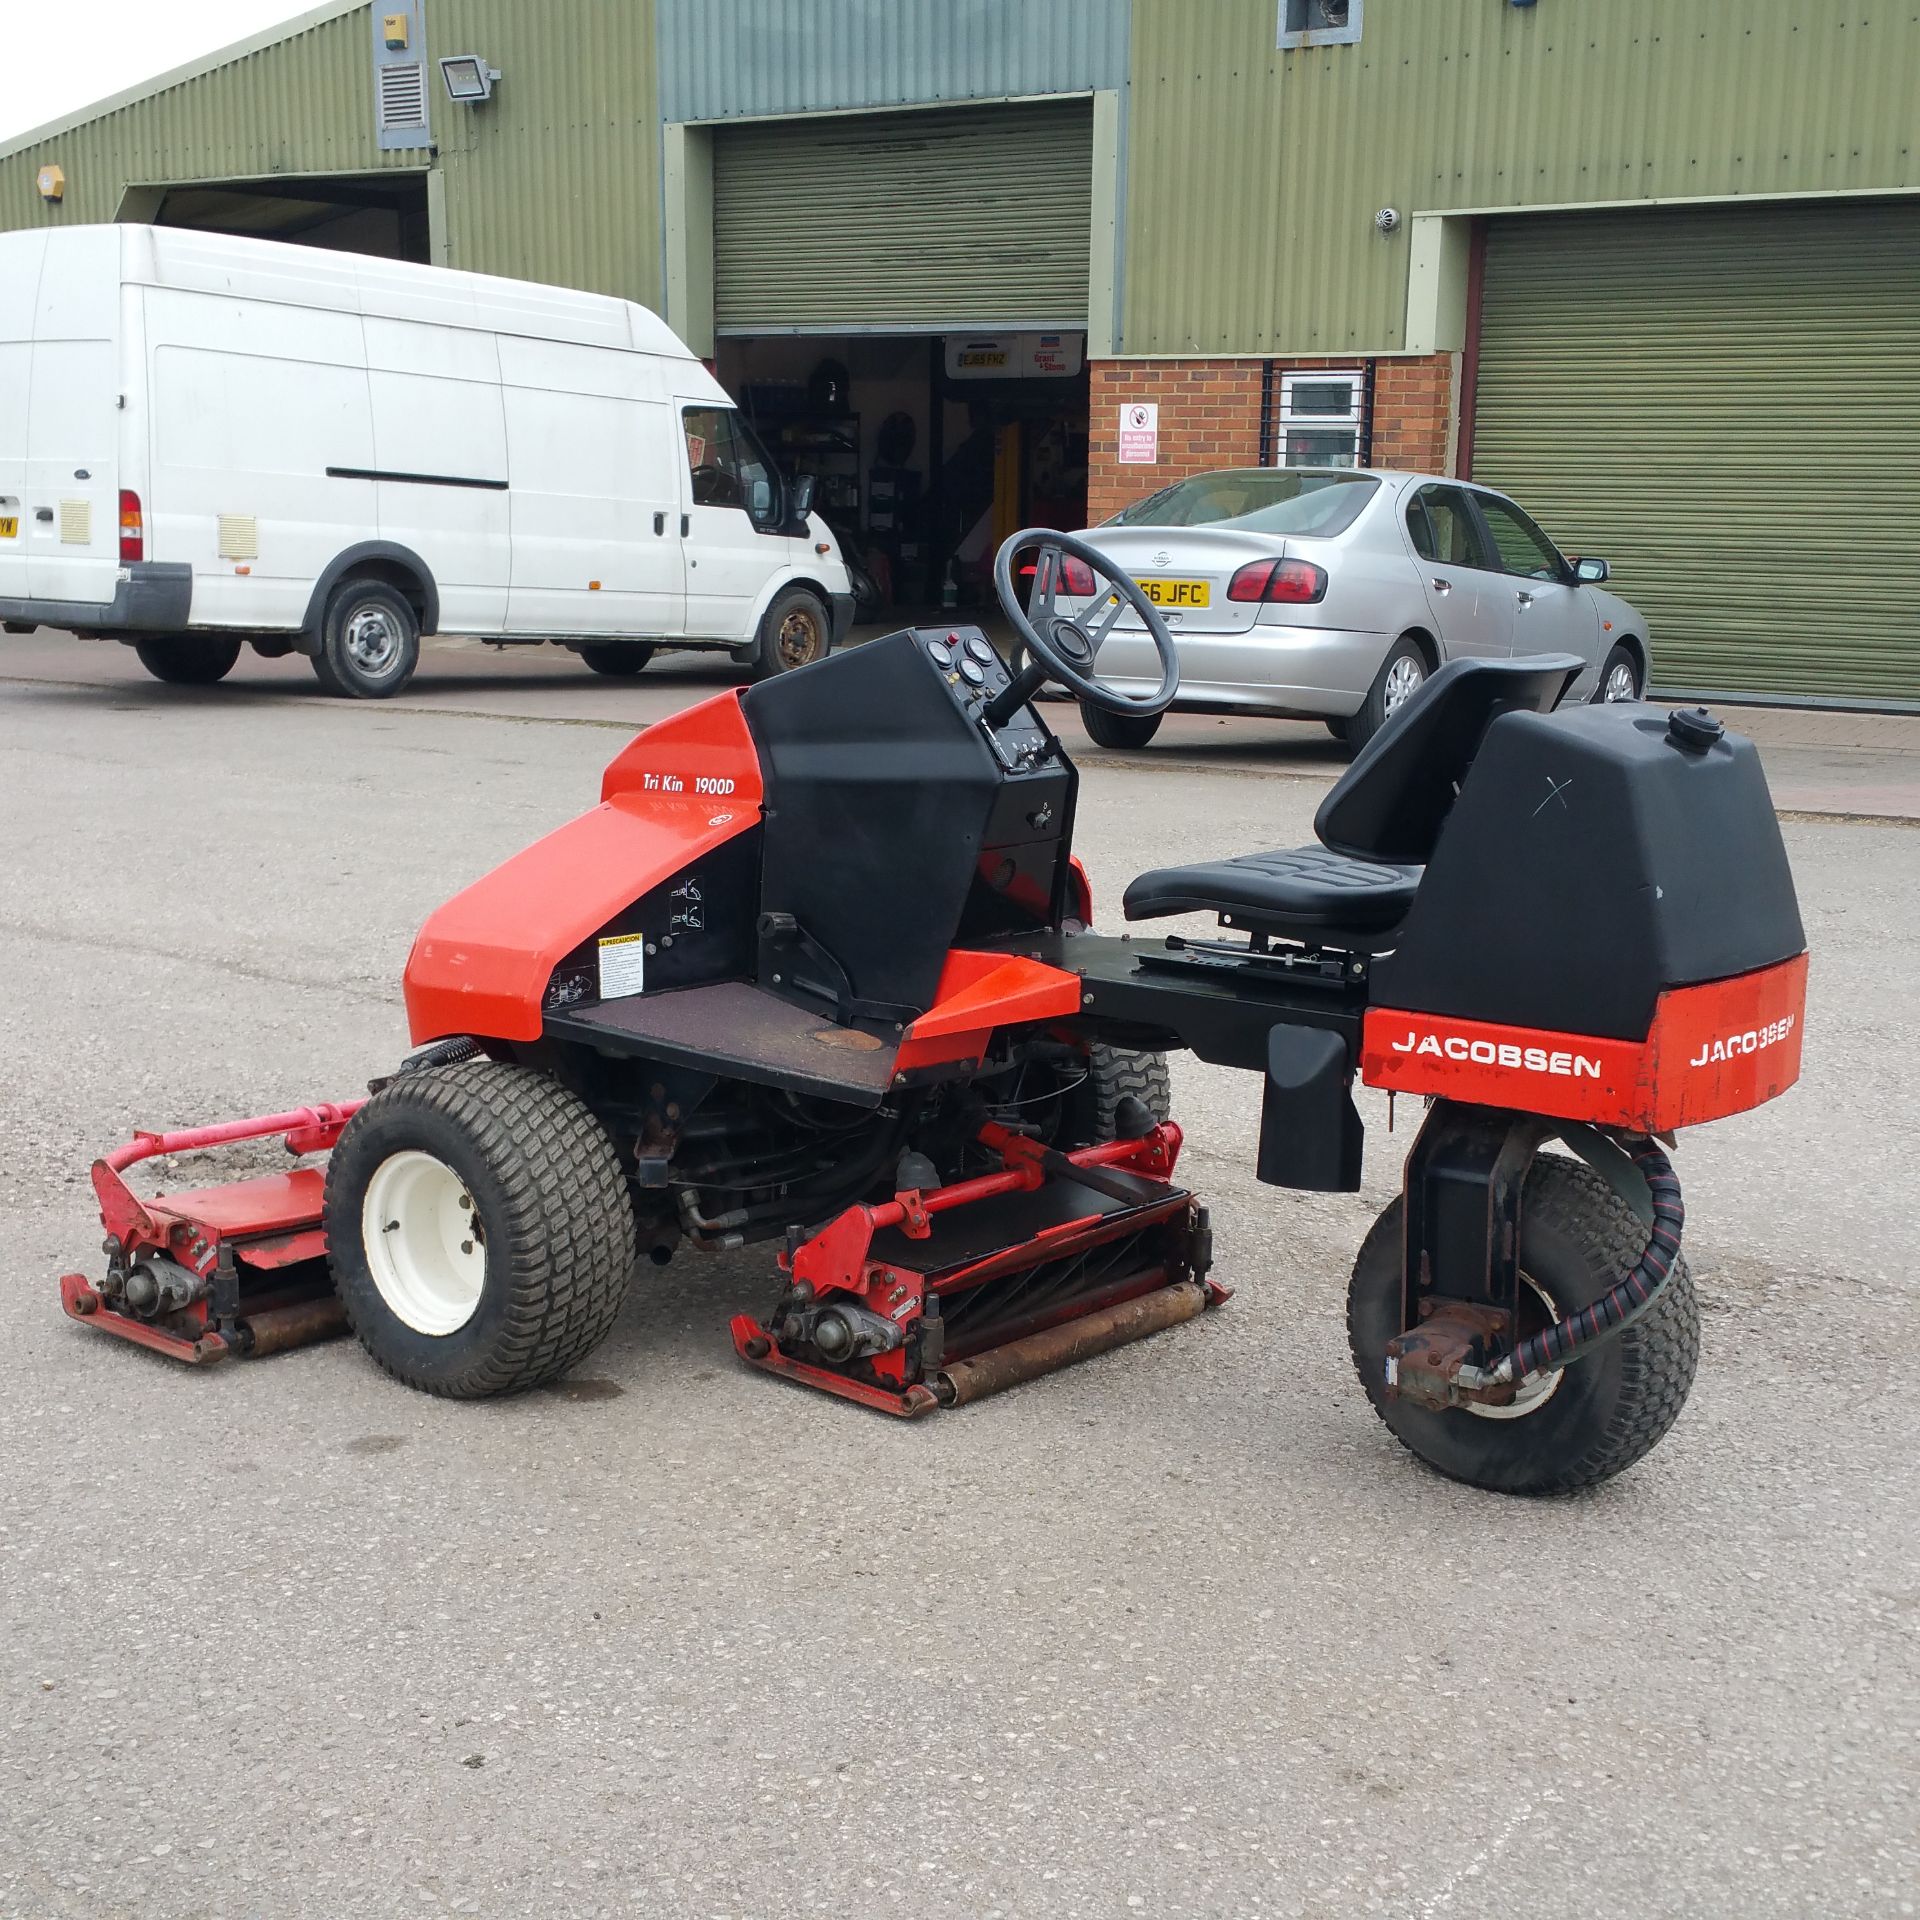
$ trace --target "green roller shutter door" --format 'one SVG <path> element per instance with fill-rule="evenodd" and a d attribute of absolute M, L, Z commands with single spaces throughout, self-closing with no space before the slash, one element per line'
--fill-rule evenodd
<path fill-rule="evenodd" d="M 788 120 L 717 129 L 714 142 L 715 325 L 723 333 L 942 331 L 992 327 L 1085 327 L 1088 309 L 1092 162 L 1092 102 L 1080 99 L 1037 104 Z"/>
<path fill-rule="evenodd" d="M 1659 211 L 1495 220 L 1487 236 L 1473 476 L 1515 495 L 1569 551 L 1607 557 L 1617 587 L 1650 621 L 1655 687 L 1673 691 L 1920 703 L 1920 204 L 1887 201 L 1764 209 Z"/>

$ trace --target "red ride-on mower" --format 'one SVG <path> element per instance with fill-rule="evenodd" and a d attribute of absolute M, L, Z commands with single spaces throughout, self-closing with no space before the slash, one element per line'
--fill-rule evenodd
<path fill-rule="evenodd" d="M 405 975 L 416 1054 L 356 1108 L 321 1108 L 212 1133 L 284 1133 L 295 1152 L 332 1150 L 319 1169 L 141 1202 L 120 1177 L 130 1159 L 214 1141 L 149 1135 L 95 1169 L 109 1235 L 106 1279 L 65 1283 L 75 1316 L 190 1359 L 289 1345 L 342 1312 L 374 1359 L 411 1386 L 464 1398 L 549 1382 L 607 1335 L 639 1261 L 769 1242 L 780 1288 L 766 1317 L 733 1320 L 735 1346 L 753 1365 L 902 1416 L 964 1403 L 1193 1316 L 1221 1299 L 1206 1212 L 1180 1184 L 1161 1053 L 1174 1047 L 1265 1077 L 1258 1176 L 1281 1188 L 1357 1190 L 1363 1143 L 1354 1080 L 1428 1101 L 1403 1188 L 1362 1247 L 1348 1295 L 1351 1351 L 1372 1404 L 1407 1447 L 1450 1476 L 1508 1492 L 1571 1489 L 1621 1471 L 1672 1425 L 1694 1374 L 1698 1323 L 1664 1139 L 1781 1094 L 1798 1076 L 1806 959 L 1791 877 L 1755 749 L 1703 712 L 1558 704 L 1580 668 L 1571 657 L 1449 663 L 1361 751 L 1317 814 L 1320 845 L 1146 873 L 1125 892 L 1128 919 L 1211 912 L 1220 937 L 1098 937 L 1072 845 L 1078 775 L 1032 698 L 1048 680 L 1110 712 L 1156 714 L 1178 688 L 1176 646 L 1152 604 L 1082 541 L 1037 530 L 1001 550 L 996 585 L 1032 663 L 1011 671 L 976 630 L 904 631 L 650 727 L 610 765 L 599 805 L 476 883 L 429 919 Z M 1164 674 L 1147 698 L 1098 677 L 1100 643 L 1129 614 L 1152 635 Z M 1104 583 L 1070 616 L 1059 595 L 1069 558 Z M 1026 553 L 1037 553 L 1028 608 L 1013 585 Z"/>

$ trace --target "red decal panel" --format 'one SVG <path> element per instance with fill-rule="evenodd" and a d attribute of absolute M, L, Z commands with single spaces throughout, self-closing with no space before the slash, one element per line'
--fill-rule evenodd
<path fill-rule="evenodd" d="M 405 973 L 405 996 L 414 1044 L 456 1034 L 512 1040 L 537 1040 L 542 1029 L 542 997 L 554 965 L 636 899 L 695 859 L 759 822 L 762 787 L 759 763 L 736 693 L 728 692 L 646 730 L 607 768 L 601 805 L 543 838 L 457 895 L 430 918 L 416 940 Z"/>
<path fill-rule="evenodd" d="M 1785 1092 L 1799 1077 L 1807 963 L 1805 954 L 1786 963 L 1719 981 L 1663 993 L 1645 1042 L 1533 1030 L 1382 1007 L 1367 1012 L 1360 1075 L 1369 1086 L 1648 1132 L 1664 1132 L 1745 1111 Z"/>

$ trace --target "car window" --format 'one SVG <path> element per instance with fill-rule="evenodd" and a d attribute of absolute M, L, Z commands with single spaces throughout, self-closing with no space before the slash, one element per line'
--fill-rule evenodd
<path fill-rule="evenodd" d="M 1407 527 L 1417 554 L 1436 563 L 1486 569 L 1490 564 L 1466 497 L 1458 487 L 1430 486 L 1420 489 L 1407 512 Z"/>
<path fill-rule="evenodd" d="M 682 414 L 694 504 L 743 509 L 764 530 L 774 524 L 778 491 L 772 465 L 746 425 L 732 409 L 713 407 L 687 407 Z"/>
<path fill-rule="evenodd" d="M 1559 552 L 1532 520 L 1510 502 L 1488 494 L 1475 496 L 1497 552 L 1500 565 L 1509 574 L 1541 580 L 1559 580 L 1565 577 L 1567 566 Z"/>
<path fill-rule="evenodd" d="M 1338 471 L 1257 469 L 1219 471 L 1183 480 L 1129 506 L 1106 525 L 1221 526 L 1238 530 L 1325 538 L 1346 531 L 1377 491 L 1380 483 L 1370 476 Z"/>

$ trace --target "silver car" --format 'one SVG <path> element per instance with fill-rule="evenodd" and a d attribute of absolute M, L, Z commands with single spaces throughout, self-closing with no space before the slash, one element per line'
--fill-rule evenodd
<path fill-rule="evenodd" d="M 1165 616 L 1177 643 L 1183 681 L 1175 710 L 1319 719 L 1356 751 L 1436 668 L 1452 658 L 1571 653 L 1589 663 L 1571 698 L 1637 699 L 1648 681 L 1648 626 L 1629 602 L 1599 590 L 1609 573 L 1604 559 L 1568 560 L 1514 501 L 1487 489 L 1436 475 L 1345 469 L 1222 470 L 1178 481 L 1082 535 L 1138 583 Z M 1151 642 L 1136 615 L 1126 612 L 1100 651 L 1102 677 L 1145 692 L 1160 680 Z M 1152 739 L 1160 719 L 1121 717 L 1082 706 L 1086 731 L 1102 746 L 1137 749 Z M 1096 586 L 1088 569 L 1069 561 L 1060 600 L 1084 603 Z"/>

